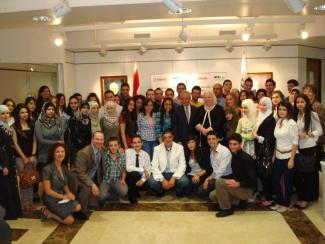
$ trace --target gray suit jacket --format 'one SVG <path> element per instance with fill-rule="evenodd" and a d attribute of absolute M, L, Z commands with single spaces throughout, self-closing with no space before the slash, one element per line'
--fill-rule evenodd
<path fill-rule="evenodd" d="M 71 174 L 76 176 L 79 182 L 80 182 L 90 187 L 94 182 L 93 181 L 90 177 L 89 175 L 92 170 L 95 166 L 95 157 L 93 148 L 91 144 L 82 149 L 82 150 L 78 151 L 76 158 L 75 164 L 73 166 L 71 170 Z M 97 183 L 99 184 L 102 182 L 103 178 L 103 165 L 102 160 L 103 152 L 101 149 L 100 153 L 101 157 L 100 164 L 97 170 Z"/>

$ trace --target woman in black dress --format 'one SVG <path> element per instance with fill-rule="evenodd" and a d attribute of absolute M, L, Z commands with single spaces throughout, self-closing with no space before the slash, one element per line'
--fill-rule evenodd
<path fill-rule="evenodd" d="M 205 92 L 203 96 L 204 98 L 204 106 L 199 107 L 197 110 L 196 116 L 195 129 L 199 130 L 200 135 L 199 139 L 200 141 L 199 146 L 208 148 L 207 138 L 206 136 L 209 131 L 213 131 L 217 133 L 219 138 L 224 139 L 225 134 L 224 130 L 224 126 L 226 119 L 224 111 L 221 106 L 217 104 L 217 100 L 212 90 Z"/>
<path fill-rule="evenodd" d="M 89 115 L 89 106 L 88 102 L 85 101 L 80 103 L 80 107 L 79 114 L 75 117 L 71 117 L 69 121 L 68 132 L 68 143 L 66 140 L 66 144 L 68 144 L 70 148 L 70 164 L 74 164 L 77 152 L 83 148 L 91 143 L 92 130 L 91 127 L 91 121 Z"/>
<path fill-rule="evenodd" d="M 5 219 L 16 219 L 22 216 L 20 201 L 18 191 L 18 187 L 16 175 L 16 170 L 14 156 L 12 138 L 12 131 L 8 124 L 9 116 L 9 111 L 8 107 L 4 105 L 0 105 L 0 205 L 5 208 L 6 212 Z"/>
<path fill-rule="evenodd" d="M 261 204 L 266 207 L 271 206 L 272 202 L 272 177 L 270 165 L 266 168 L 267 164 L 265 164 L 266 161 L 262 158 L 268 157 L 270 164 L 273 155 L 275 144 L 274 130 L 276 125 L 276 121 L 273 115 L 272 110 L 272 100 L 268 97 L 264 97 L 260 99 L 258 106 L 259 111 L 256 124 L 256 128 L 253 133 L 254 137 L 254 143 L 255 153 L 258 165 L 258 172 L 263 186 L 263 190 L 265 199 Z M 263 166 L 263 161 L 265 162 Z"/>
<path fill-rule="evenodd" d="M 75 200 L 75 196 L 71 192 L 67 184 L 68 177 L 68 173 L 67 168 L 63 165 L 65 165 L 68 158 L 66 147 L 63 143 L 55 143 L 50 149 L 48 155 L 47 162 L 47 166 L 43 168 L 43 183 L 44 189 L 43 202 L 46 208 L 42 208 L 41 211 L 42 221 L 47 220 L 50 216 L 57 221 L 62 224 L 70 225 L 74 222 L 74 218 L 71 213 L 79 212 L 81 208 L 80 204 Z"/>

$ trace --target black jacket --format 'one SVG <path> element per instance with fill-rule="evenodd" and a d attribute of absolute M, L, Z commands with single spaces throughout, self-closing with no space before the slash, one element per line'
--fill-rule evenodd
<path fill-rule="evenodd" d="M 198 147 L 195 152 L 195 157 L 201 168 L 201 169 L 206 170 L 206 172 L 205 176 L 209 176 L 212 172 L 212 168 L 210 162 L 210 153 L 208 149 L 204 148 Z M 185 149 L 186 171 L 186 174 L 190 172 L 191 170 L 190 165 L 189 167 L 190 154 L 189 150 L 187 150 Z"/>
<path fill-rule="evenodd" d="M 264 138 L 264 144 L 266 141 L 266 144 L 268 148 L 270 154 L 273 155 L 273 153 L 275 146 L 275 141 L 274 132 L 276 124 L 276 122 L 273 116 L 273 114 L 271 114 L 261 123 L 257 131 L 257 135 L 265 137 Z M 254 142 L 255 150 L 255 155 L 256 153 L 257 157 L 262 156 L 259 154 L 264 154 L 264 152 L 261 152 L 262 144 L 257 142 L 259 141 L 256 138 Z"/>
<path fill-rule="evenodd" d="M 186 139 L 191 135 L 195 135 L 196 133 L 194 128 L 194 124 L 197 110 L 194 106 L 190 105 L 191 109 L 190 120 L 188 124 L 186 116 L 184 106 L 180 105 L 175 108 L 172 121 L 172 129 L 174 133 L 174 137 L 176 142 L 185 142 Z"/>

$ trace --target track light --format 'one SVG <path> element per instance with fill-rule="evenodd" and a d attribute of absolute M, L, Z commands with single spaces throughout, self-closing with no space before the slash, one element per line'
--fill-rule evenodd
<path fill-rule="evenodd" d="M 107 50 L 105 45 L 103 44 L 102 43 L 100 50 L 98 54 L 102 57 L 105 57 L 107 54 Z"/>
<path fill-rule="evenodd" d="M 176 0 L 163 0 L 163 3 L 167 6 L 171 13 L 176 14 L 187 14 L 192 12 L 193 11 L 189 8 L 182 7 L 182 5 Z"/>
<path fill-rule="evenodd" d="M 139 53 L 140 55 L 144 55 L 148 50 L 144 45 L 141 45 L 139 49 Z"/>
<path fill-rule="evenodd" d="M 71 9 L 71 8 L 69 4 L 68 0 L 60 0 L 60 2 L 52 8 L 52 14 L 57 18 L 59 18 L 63 16 L 72 10 Z"/>
<path fill-rule="evenodd" d="M 242 34 L 242 40 L 246 42 L 249 40 L 253 33 L 253 25 L 247 25 L 249 26 L 245 27 L 244 32 Z"/>
<path fill-rule="evenodd" d="M 179 39 L 184 42 L 187 42 L 188 38 L 188 36 L 185 31 L 185 29 L 184 31 L 185 27 L 183 25 L 182 28 L 178 36 Z"/>
<path fill-rule="evenodd" d="M 294 13 L 300 13 L 303 9 L 305 4 L 304 0 L 284 0 L 288 8 Z"/>
<path fill-rule="evenodd" d="M 266 40 L 266 41 L 262 48 L 266 51 L 268 51 L 272 48 L 272 44 L 271 44 L 270 40 Z"/>
<path fill-rule="evenodd" d="M 225 46 L 225 50 L 230 53 L 231 52 L 234 50 L 233 46 L 231 42 L 232 41 L 228 41 Z"/>
<path fill-rule="evenodd" d="M 183 52 L 184 51 L 184 47 L 182 45 L 178 45 L 177 47 L 176 45 L 175 52 L 179 54 Z"/>
<path fill-rule="evenodd" d="M 309 37 L 309 33 L 306 29 L 305 25 L 301 25 L 300 30 L 300 35 L 301 39 L 305 40 L 306 39 Z"/>

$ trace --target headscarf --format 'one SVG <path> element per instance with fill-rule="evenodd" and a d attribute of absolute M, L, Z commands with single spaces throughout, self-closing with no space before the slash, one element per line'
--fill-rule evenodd
<path fill-rule="evenodd" d="M 91 122 L 92 127 L 95 128 L 99 126 L 99 120 L 100 122 L 99 115 L 100 114 L 96 114 L 92 113 L 92 108 L 96 106 L 99 108 L 99 104 L 95 101 L 89 101 L 88 103 L 90 108 L 90 112 L 89 115 Z"/>
<path fill-rule="evenodd" d="M 268 116 L 272 114 L 272 102 L 270 98 L 268 97 L 262 97 L 259 103 L 262 103 L 266 105 L 266 111 L 264 112 L 259 111 L 257 118 L 256 125 L 256 131 L 257 131 L 259 127 L 262 123 Z"/>
<path fill-rule="evenodd" d="M 116 123 L 118 121 L 117 110 L 116 112 L 117 105 L 118 104 L 113 101 L 107 101 L 104 106 L 104 116 L 105 120 L 110 122 L 111 123 Z M 115 112 L 114 114 L 108 114 L 107 109 L 109 107 L 113 107 Z"/>
<path fill-rule="evenodd" d="M 247 106 L 248 110 L 248 115 L 242 113 L 243 122 L 252 125 L 250 126 L 254 126 L 255 122 L 256 122 L 257 112 L 256 104 L 254 103 L 252 99 L 246 99 L 242 101 L 242 105 L 243 105 Z"/>
<path fill-rule="evenodd" d="M 81 122 L 81 124 L 85 125 L 89 125 L 88 124 L 90 120 L 90 119 L 89 115 L 82 115 L 81 110 L 84 107 L 88 107 L 89 110 L 90 107 L 87 101 L 83 101 L 81 102 L 80 103 L 79 108 L 79 112 L 76 118 L 77 118 L 77 120 Z"/>
<path fill-rule="evenodd" d="M 39 121 L 42 123 L 45 128 L 49 129 L 58 124 L 58 119 L 56 114 L 52 117 L 51 118 L 47 116 L 46 112 L 49 107 L 51 107 L 55 108 L 54 104 L 50 102 L 47 102 L 46 104 L 45 102 L 42 108 L 41 113 L 39 117 Z"/>
<path fill-rule="evenodd" d="M 7 135 L 11 135 L 12 134 L 12 130 L 8 122 L 9 121 L 4 121 L 0 115 L 0 127 Z M 0 105 L 0 114 L 7 112 L 9 112 L 9 108 L 5 105 Z"/>

